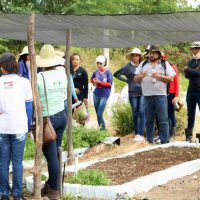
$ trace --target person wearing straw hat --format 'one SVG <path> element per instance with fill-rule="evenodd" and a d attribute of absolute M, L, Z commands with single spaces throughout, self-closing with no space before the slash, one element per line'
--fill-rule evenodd
<path fill-rule="evenodd" d="M 137 66 L 140 64 L 141 60 L 141 50 L 138 48 L 134 48 L 131 53 L 129 53 L 126 57 L 130 62 L 120 69 L 113 74 L 113 76 L 124 82 L 128 83 L 129 99 L 129 101 L 131 105 L 133 117 L 133 121 L 135 133 L 135 136 L 134 141 L 138 142 L 144 140 L 144 135 L 145 121 L 145 116 L 144 112 L 143 103 L 142 89 L 140 83 L 137 83 L 133 80 Z M 125 78 L 121 76 L 125 76 L 127 78 Z"/>
<path fill-rule="evenodd" d="M 57 135 L 57 139 L 49 144 L 43 145 L 43 152 L 45 157 L 47 161 L 49 177 L 48 182 L 47 180 L 44 187 L 42 190 L 42 196 L 47 196 L 51 200 L 55 200 L 59 199 L 59 170 L 58 149 L 61 145 L 63 134 L 66 127 L 66 120 L 67 122 L 66 113 L 64 107 L 64 102 L 66 99 L 67 83 L 67 79 L 66 75 L 63 70 L 59 70 L 55 67 L 59 66 L 63 66 L 65 61 L 61 56 L 56 55 L 56 51 L 52 45 L 47 45 L 47 44 L 41 47 L 40 54 L 36 58 L 37 65 L 43 69 L 43 72 L 38 73 L 37 78 L 38 89 L 41 103 L 43 108 L 43 117 L 49 116 L 50 120 Z M 46 89 L 44 88 L 46 84 Z"/>
<path fill-rule="evenodd" d="M 137 82 L 141 82 L 143 97 L 144 95 L 144 105 L 146 120 L 146 127 L 147 141 L 150 143 L 154 143 L 154 121 L 156 115 L 159 123 L 159 133 L 161 144 L 168 143 L 169 141 L 169 125 L 168 121 L 167 102 L 167 83 L 172 82 L 175 75 L 175 71 L 173 69 L 167 61 L 162 60 L 161 52 L 159 48 L 155 45 L 151 45 L 149 49 L 149 59 L 144 61 L 140 63 L 136 70 L 134 80 Z"/>
<path fill-rule="evenodd" d="M 187 108 L 188 122 L 186 130 L 185 128 L 186 141 L 191 142 L 192 142 L 193 131 L 195 120 L 196 105 L 198 104 L 200 110 L 200 41 L 195 41 L 191 46 L 191 52 L 193 53 L 193 57 L 188 63 L 186 67 L 184 67 L 185 78 L 189 79 L 189 83 L 187 91 L 187 95 L 186 100 L 187 104 Z"/>
<path fill-rule="evenodd" d="M 29 65 L 28 63 L 30 60 L 28 48 L 28 46 L 26 46 L 22 49 L 24 50 L 18 55 L 20 56 L 18 61 L 19 65 L 19 75 L 30 80 L 31 77 L 30 72 Z"/>
<path fill-rule="evenodd" d="M 23 163 L 24 150 L 27 132 L 31 130 L 32 114 L 32 103 L 33 99 L 30 81 L 18 75 L 18 64 L 15 57 L 13 53 L 5 53 L 0 56 L 0 65 L 3 75 L 0 79 L 0 145 L 0 192 L 1 200 L 9 200 L 10 191 L 9 180 L 9 166 L 12 161 L 12 178 L 12 192 L 14 200 L 26 200 L 23 196 Z"/>

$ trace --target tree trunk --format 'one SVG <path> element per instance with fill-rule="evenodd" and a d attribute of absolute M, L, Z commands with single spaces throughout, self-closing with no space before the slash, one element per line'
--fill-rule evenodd
<path fill-rule="evenodd" d="M 41 106 L 37 86 L 37 69 L 35 52 L 34 41 L 34 32 L 35 18 L 35 14 L 31 14 L 29 21 L 28 32 L 28 43 L 30 59 L 31 79 L 32 90 L 33 92 L 34 112 L 36 120 L 36 140 L 34 168 L 34 199 L 38 199 L 37 200 L 41 199 L 41 160 L 42 154 L 43 128 L 43 119 Z"/>
<path fill-rule="evenodd" d="M 71 30 L 67 30 L 66 33 L 66 44 L 65 61 L 65 70 L 67 77 L 68 81 L 67 90 L 67 101 L 68 105 L 67 110 L 67 145 L 68 149 L 67 150 L 68 164 L 71 164 L 72 162 L 73 147 L 72 138 L 72 93 L 71 89 L 70 74 L 70 56 L 71 38 Z"/>

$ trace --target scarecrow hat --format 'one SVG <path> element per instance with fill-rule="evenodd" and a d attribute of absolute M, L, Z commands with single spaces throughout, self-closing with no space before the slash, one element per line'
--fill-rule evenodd
<path fill-rule="evenodd" d="M 65 59 L 57 55 L 55 50 L 53 46 L 51 45 L 45 44 L 47 45 L 45 45 L 41 48 L 40 53 L 37 57 L 36 55 L 37 66 L 45 68 L 55 66 L 64 65 Z"/>

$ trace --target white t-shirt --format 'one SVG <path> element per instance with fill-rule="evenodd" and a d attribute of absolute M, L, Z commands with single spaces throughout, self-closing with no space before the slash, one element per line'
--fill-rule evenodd
<path fill-rule="evenodd" d="M 154 68 L 149 61 L 143 66 L 142 67 L 143 63 L 142 61 L 139 66 L 136 69 L 136 70 L 135 74 L 139 74 L 138 75 L 146 71 L 148 74 L 148 76 L 144 77 L 142 80 L 141 84 L 142 88 L 142 92 L 143 96 L 147 96 L 162 95 L 166 95 L 167 89 L 167 84 L 160 80 L 155 80 L 152 76 L 153 73 L 155 72 L 160 73 L 160 74 L 169 76 L 174 77 L 176 74 L 174 70 L 168 62 L 166 60 L 166 69 L 163 68 L 160 61 Z"/>
<path fill-rule="evenodd" d="M 10 75 L 5 75 L 1 77 L 0 78 L 0 134 L 24 134 L 29 131 L 28 130 L 28 120 L 26 112 L 26 107 L 25 103 L 33 100 L 32 94 L 31 85 L 29 80 L 19 76 L 15 74 L 8 74 Z"/>

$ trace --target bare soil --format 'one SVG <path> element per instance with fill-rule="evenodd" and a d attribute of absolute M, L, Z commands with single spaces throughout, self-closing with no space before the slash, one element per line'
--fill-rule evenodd
<path fill-rule="evenodd" d="M 105 172 L 112 183 L 112 185 L 116 185 L 125 183 L 133 180 L 142 176 L 144 176 L 154 172 L 166 169 L 170 167 L 184 162 L 189 161 L 200 158 L 200 150 L 193 148 L 180 148 L 173 147 L 165 149 L 161 148 L 136 154 L 136 155 L 120 158 L 116 158 L 112 159 L 102 162 L 97 163 L 87 168 L 90 169 L 95 169 L 100 170 Z"/>

